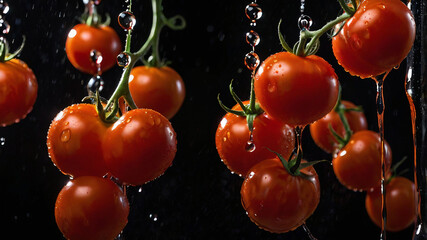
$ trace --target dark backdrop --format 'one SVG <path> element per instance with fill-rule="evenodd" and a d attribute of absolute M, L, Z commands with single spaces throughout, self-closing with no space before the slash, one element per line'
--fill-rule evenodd
<path fill-rule="evenodd" d="M 302 228 L 283 235 L 271 234 L 257 228 L 246 215 L 240 203 L 240 187 L 243 179 L 230 173 L 220 160 L 215 149 L 214 136 L 218 124 L 224 113 L 217 104 L 216 97 L 220 92 L 223 102 L 229 106 L 234 104 L 227 90 L 231 79 L 235 79 L 235 90 L 243 98 L 247 98 L 249 93 L 250 74 L 243 63 L 243 56 L 252 49 L 245 41 L 245 33 L 250 30 L 249 21 L 244 14 L 244 8 L 250 1 L 226 1 L 164 0 L 165 13 L 168 17 L 179 13 L 187 19 L 187 29 L 180 31 L 163 30 L 161 41 L 161 55 L 172 62 L 171 66 L 181 74 L 186 85 L 187 93 L 183 107 L 171 121 L 178 135 L 178 151 L 172 167 L 160 178 L 145 185 L 141 190 L 137 187 L 130 187 L 127 194 L 132 208 L 128 224 L 123 233 L 124 239 L 308 239 Z M 33 69 L 39 84 L 38 98 L 32 112 L 19 123 L 0 129 L 0 138 L 4 139 L 0 145 L 0 227 L 3 237 L 10 233 L 13 239 L 39 238 L 44 239 L 62 239 L 54 219 L 54 204 L 58 193 L 67 180 L 53 165 L 48 157 L 46 145 L 46 134 L 51 121 L 59 111 L 71 104 L 79 102 L 86 94 L 85 86 L 90 76 L 79 72 L 67 60 L 64 49 L 67 32 L 78 22 L 76 18 L 83 12 L 84 6 L 80 0 L 9 0 L 10 12 L 5 18 L 11 24 L 11 31 L 7 38 L 15 50 L 19 45 L 23 34 L 27 39 L 26 46 L 20 57 Z M 347 190 L 337 183 L 330 165 L 320 164 L 316 167 L 322 186 L 322 198 L 317 210 L 307 223 L 314 236 L 321 240 L 342 239 L 379 239 L 379 228 L 372 224 L 364 209 L 364 193 L 357 193 Z M 412 158 L 409 109 L 404 90 L 405 62 L 397 70 L 393 70 L 385 82 L 385 98 L 386 110 L 385 135 L 393 150 L 394 163 L 406 155 Z M 279 19 L 283 19 L 282 30 L 289 42 L 296 42 L 298 34 L 299 1 L 259 1 L 264 13 L 254 30 L 260 34 L 261 42 L 255 49 L 263 60 L 271 54 L 281 50 L 276 31 Z M 343 98 L 364 106 L 371 130 L 376 130 L 375 85 L 373 80 L 363 80 L 347 75 L 333 57 L 329 38 L 324 36 L 318 54 L 331 63 L 336 70 L 343 88 Z M 133 49 L 139 47 L 146 39 L 151 22 L 151 6 L 149 0 L 134 0 L 133 10 L 137 19 L 133 42 Z M 306 1 L 306 14 L 310 15 L 314 22 L 312 29 L 316 29 L 339 14 L 339 4 L 333 0 Z M 117 24 L 116 17 L 125 7 L 125 0 L 103 0 L 99 8 L 100 13 L 108 13 L 113 17 L 112 25 L 124 41 L 125 34 Z M 331 159 L 315 146 L 306 129 L 303 144 L 305 157 L 310 160 Z M 117 67 L 103 74 L 105 82 L 104 96 L 109 97 L 120 77 L 121 69 Z M 388 239 L 402 240 L 410 239 L 411 229 L 399 233 L 389 234 Z M 411 169 L 409 160 L 404 167 Z"/>

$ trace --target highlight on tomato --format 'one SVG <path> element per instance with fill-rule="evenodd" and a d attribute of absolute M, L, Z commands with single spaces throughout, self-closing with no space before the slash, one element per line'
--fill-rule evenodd
<path fill-rule="evenodd" d="M 353 133 L 363 130 L 367 130 L 367 120 L 362 110 L 350 101 L 340 100 L 335 108 L 325 116 L 310 125 L 310 133 L 316 145 L 326 152 L 329 153 L 335 153 L 341 149 L 346 143 L 347 138 L 350 138 Z M 342 111 L 343 116 L 347 122 L 350 132 L 348 132 L 340 116 L 340 111 Z M 338 136 L 333 135 L 332 129 Z"/>
<path fill-rule="evenodd" d="M 320 186 L 318 177 L 316 172 L 312 166 L 305 167 L 293 173 L 284 167 L 283 162 L 277 158 L 262 161 L 251 168 L 249 174 L 242 184 L 241 193 L 242 204 L 252 222 L 262 229 L 275 233 L 283 233 L 294 230 L 305 222 L 314 212 L 320 200 Z"/>
<path fill-rule="evenodd" d="M 398 176 L 387 181 L 386 186 L 386 214 L 387 212 L 386 230 L 394 232 L 400 231 L 412 225 L 417 216 L 417 205 L 418 199 L 415 185 L 410 179 Z M 382 201 L 380 188 L 376 187 L 373 191 L 367 193 L 365 200 L 365 204 L 366 210 L 370 218 L 378 227 L 382 227 L 382 217 L 381 213 L 382 209 Z"/>
<path fill-rule="evenodd" d="M 116 64 L 116 60 L 117 56 L 122 50 L 121 40 L 115 31 L 110 27 L 105 25 L 95 26 L 88 25 L 84 23 L 80 23 L 73 27 L 70 31 L 67 38 L 65 48 L 67 56 L 71 64 L 77 69 L 85 73 L 91 74 L 95 74 L 98 72 L 98 68 L 95 63 L 92 62 L 90 55 L 91 51 L 95 50 L 102 55 L 102 61 L 100 65 L 102 73 Z"/>
<path fill-rule="evenodd" d="M 185 85 L 180 75 L 173 69 L 167 66 L 158 67 L 152 66 L 137 66 L 132 69 L 129 78 L 129 89 L 135 103 L 138 108 L 145 108 L 152 109 L 160 113 L 169 119 L 170 119 L 177 113 L 184 101 L 185 95 Z"/>
<path fill-rule="evenodd" d="M 110 127 L 106 130 L 103 146 L 103 151 L 105 162 L 110 173 L 124 184 L 135 185 L 141 185 L 162 175 L 171 164 L 175 156 L 177 149 L 177 145 L 176 134 L 170 122 L 161 114 L 153 110 L 147 109 L 135 109 L 127 112 L 121 117 Z"/>
<path fill-rule="evenodd" d="M 340 183 L 351 190 L 358 191 L 370 191 L 381 185 L 381 140 L 378 133 L 368 130 L 363 130 L 353 134 L 346 146 L 344 146 L 332 161 L 333 169 L 336 176 Z M 385 147 L 384 157 L 386 169 L 386 173 L 390 169 L 392 160 L 392 152 L 388 143 L 384 140 L 384 149 Z"/>
<path fill-rule="evenodd" d="M 62 173 L 75 177 L 89 175 L 103 177 L 108 171 L 104 160 L 102 146 L 104 137 L 108 127 L 99 117 L 94 104 L 76 104 L 68 107 L 63 110 L 55 117 L 50 126 L 48 131 L 47 140 L 48 153 L 52 161 Z"/>
<path fill-rule="evenodd" d="M 22 61 L 18 59 L 4 59 L 8 53 L 2 52 L 0 58 L 4 60 L 0 62 L 0 126 L 7 126 L 16 123 L 25 118 L 32 109 L 37 97 L 38 84 L 35 76 L 32 70 Z M 2 42 L 3 45 L 7 43 Z"/>
<path fill-rule="evenodd" d="M 415 37 L 415 22 L 411 10 L 400 0 L 365 0 L 358 6 L 357 10 L 351 18 L 347 20 L 339 31 L 332 39 L 332 46 L 333 52 L 340 65 L 351 74 L 364 78 L 374 77 L 391 70 L 399 65 L 409 52 L 413 44 Z"/>
<path fill-rule="evenodd" d="M 110 180 L 104 178 L 92 176 L 82 176 L 71 180 L 63 187 L 58 196 L 55 205 L 55 215 L 56 223 L 66 239 L 73 240 L 112 240 L 116 238 L 127 224 L 129 211 L 129 203 L 126 196 L 120 188 Z"/>
<path fill-rule="evenodd" d="M 262 109 L 273 118 L 294 126 L 299 125 L 307 125 L 321 118 L 331 111 L 337 102 L 339 89 L 338 78 L 330 64 L 320 57 L 313 55 L 302 57 L 289 52 L 279 52 L 268 57 L 260 66 L 255 76 L 254 85 L 255 94 Z"/>
<path fill-rule="evenodd" d="M 295 144 L 295 136 L 292 127 L 280 121 L 273 119 L 265 113 L 260 114 L 254 118 L 253 125 L 252 136 L 249 129 L 246 117 L 237 115 L 229 112 L 222 119 L 217 129 L 215 137 L 216 148 L 221 159 L 230 171 L 244 177 L 246 176 L 250 168 L 259 162 L 277 156 L 268 149 L 276 151 L 287 159 L 292 154 Z M 238 103 L 231 109 L 239 111 L 242 109 Z M 243 104 L 248 105 L 250 101 L 244 101 Z"/>

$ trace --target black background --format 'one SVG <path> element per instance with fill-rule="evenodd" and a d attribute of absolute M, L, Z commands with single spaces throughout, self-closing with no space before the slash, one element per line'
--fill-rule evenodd
<path fill-rule="evenodd" d="M 181 31 L 163 30 L 160 52 L 183 77 L 187 90 L 185 102 L 180 111 L 171 121 L 178 135 L 178 151 L 172 167 L 160 178 L 141 187 L 128 187 L 128 196 L 131 207 L 129 222 L 123 233 L 124 239 L 308 239 L 307 234 L 300 228 L 292 232 L 279 235 L 266 232 L 257 228 L 246 215 L 240 203 L 240 187 L 243 179 L 230 173 L 220 160 L 215 149 L 214 137 L 217 126 L 224 113 L 217 104 L 216 97 L 219 92 L 224 103 L 231 107 L 234 103 L 227 90 L 230 80 L 234 79 L 234 89 L 243 99 L 249 96 L 250 71 L 243 64 L 243 56 L 252 49 L 245 41 L 245 33 L 252 28 L 260 34 L 261 42 L 255 49 L 262 60 L 281 49 L 276 31 L 279 19 L 283 19 L 282 31 L 288 41 L 294 43 L 298 37 L 299 1 L 257 1 L 264 12 L 256 27 L 250 27 L 244 12 L 245 7 L 251 1 L 226 1 L 164 0 L 165 15 L 170 16 L 181 14 L 187 21 L 187 28 Z M 85 86 L 91 76 L 78 72 L 67 60 L 64 49 L 67 32 L 78 22 L 77 17 L 83 12 L 84 6 L 79 0 L 9 0 L 10 11 L 5 17 L 12 27 L 7 37 L 13 49 L 18 47 L 24 34 L 28 40 L 20 57 L 33 69 L 39 84 L 38 98 L 31 113 L 19 123 L 0 129 L 0 137 L 5 139 L 0 145 L 0 227 L 3 237 L 10 233 L 13 239 L 39 238 L 44 239 L 62 239 L 54 219 L 54 206 L 57 195 L 68 179 L 53 165 L 48 157 L 46 145 L 46 134 L 51 121 L 59 111 L 71 104 L 79 102 L 86 94 Z M 315 213 L 308 219 L 307 225 L 318 240 L 345 239 L 379 239 L 380 229 L 371 222 L 364 209 L 364 193 L 348 191 L 337 182 L 330 165 L 320 164 L 316 167 L 321 181 L 322 191 L 321 201 Z M 412 160 L 412 146 L 409 109 L 404 90 L 405 62 L 397 70 L 393 70 L 385 81 L 385 136 L 392 148 L 394 163 L 406 155 Z M 351 77 L 337 63 L 332 54 L 330 40 L 324 35 L 318 55 L 326 59 L 336 70 L 343 88 L 343 98 L 363 106 L 369 123 L 369 129 L 377 130 L 375 103 L 376 88 L 373 80 Z M 133 37 L 133 50 L 139 48 L 146 39 L 151 23 L 151 6 L 149 0 L 134 0 L 133 8 L 137 21 Z M 339 14 L 339 4 L 333 0 L 306 1 L 306 13 L 315 21 L 311 29 L 316 29 Z M 117 15 L 126 9 L 125 0 L 103 0 L 99 7 L 99 13 L 109 13 L 112 17 L 112 25 L 124 41 L 125 33 L 115 20 Z M 309 160 L 331 159 L 314 145 L 306 128 L 303 140 L 304 156 Z M 119 66 L 102 74 L 105 81 L 104 97 L 109 97 L 118 81 L 121 73 Z M 388 239 L 402 240 L 410 239 L 412 230 L 408 229 L 399 233 L 389 233 Z M 406 176 L 412 178 L 410 160 L 403 166 L 410 170 Z"/>

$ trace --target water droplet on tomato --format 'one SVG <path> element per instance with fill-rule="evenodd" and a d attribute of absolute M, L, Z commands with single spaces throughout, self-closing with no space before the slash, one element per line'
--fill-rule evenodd
<path fill-rule="evenodd" d="M 254 52 L 249 52 L 251 53 L 246 54 L 244 60 L 244 62 L 246 66 L 249 70 L 253 70 L 257 68 L 260 62 L 259 56 Z"/>
<path fill-rule="evenodd" d="M 253 47 L 254 47 L 258 45 L 260 41 L 260 37 L 259 37 L 258 33 L 254 32 L 256 31 L 251 30 L 250 31 L 246 33 L 246 39 L 247 43 Z"/>
<path fill-rule="evenodd" d="M 271 93 L 275 92 L 277 89 L 277 87 L 275 83 L 269 82 L 267 86 L 267 90 Z"/>
<path fill-rule="evenodd" d="M 127 53 L 124 52 L 120 53 L 117 57 L 117 62 L 118 66 L 123 67 L 127 67 L 129 65 L 130 61 L 130 57 Z"/>
<path fill-rule="evenodd" d="M 71 131 L 70 129 L 66 129 L 62 131 L 60 138 L 61 141 L 64 142 L 64 143 L 69 141 L 71 137 Z"/>
<path fill-rule="evenodd" d="M 253 141 L 253 136 L 251 135 L 249 140 L 248 140 L 246 144 L 245 149 L 248 152 L 254 152 L 256 150 L 256 146 L 254 142 Z"/>
<path fill-rule="evenodd" d="M 124 11 L 120 13 L 118 17 L 118 22 L 121 27 L 125 30 L 132 30 L 134 27 L 136 23 L 136 19 L 132 12 L 128 11 Z"/>

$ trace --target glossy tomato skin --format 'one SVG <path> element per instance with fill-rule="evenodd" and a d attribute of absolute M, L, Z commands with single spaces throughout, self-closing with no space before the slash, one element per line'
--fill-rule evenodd
<path fill-rule="evenodd" d="M 52 122 L 48 131 L 47 140 L 48 153 L 52 161 L 62 173 L 75 177 L 88 175 L 93 176 L 103 176 L 108 172 L 104 160 L 102 148 L 103 139 L 108 127 L 99 117 L 94 105 L 90 104 L 76 104 L 66 108 L 59 113 Z"/>
<path fill-rule="evenodd" d="M 351 74 L 363 78 L 374 77 L 386 72 L 399 65 L 409 52 L 413 44 L 415 37 L 415 22 L 412 14 L 406 5 L 399 0 L 381 1 L 383 0 L 365 0 L 361 4 L 356 12 L 344 25 L 341 31 L 333 38 L 332 43 L 333 52 L 340 65 Z"/>
<path fill-rule="evenodd" d="M 111 180 L 92 176 L 82 176 L 69 181 L 67 185 L 63 187 L 57 198 L 55 206 L 55 217 L 58 227 L 67 239 L 72 240 L 113 240 L 121 232 L 128 222 L 129 204 L 126 196 L 120 188 L 114 183 Z"/>
<path fill-rule="evenodd" d="M 246 176 L 250 168 L 259 162 L 276 156 L 271 150 L 278 152 L 287 160 L 295 147 L 295 135 L 292 127 L 282 122 L 273 119 L 265 113 L 259 115 L 254 119 L 253 138 L 254 150 L 247 149 L 248 142 L 251 134 L 248 127 L 246 118 L 228 112 L 221 121 L 217 129 L 215 139 L 217 151 L 221 159 L 230 171 L 242 176 Z M 242 110 L 240 105 L 236 104 L 232 110 Z M 246 106 L 250 101 L 243 101 Z"/>
<path fill-rule="evenodd" d="M 403 230 L 411 225 L 416 218 L 417 206 L 417 197 L 415 185 L 413 182 L 406 178 L 402 177 L 394 177 L 386 186 L 386 199 L 387 215 L 386 230 L 395 232 Z M 382 221 L 381 210 L 382 208 L 380 188 L 377 188 L 373 191 L 367 193 L 365 200 L 365 205 L 368 215 L 375 224 L 380 227 L 382 226 Z"/>
<path fill-rule="evenodd" d="M 171 164 L 175 156 L 177 148 L 176 134 L 170 122 L 162 115 L 154 110 L 146 109 L 137 109 L 129 111 L 125 114 L 107 130 L 103 146 L 103 150 L 107 166 L 112 175 L 116 177 L 125 184 L 134 185 L 141 185 L 162 175 Z"/>
<path fill-rule="evenodd" d="M 185 85 L 180 75 L 176 71 L 171 68 L 166 66 L 162 67 L 155 67 L 139 66 L 132 69 L 130 78 L 129 89 L 133 99 L 138 108 L 146 108 L 155 110 L 164 115 L 166 118 L 171 119 L 179 110 L 185 98 Z"/>
<path fill-rule="evenodd" d="M 317 146 L 319 146 L 323 150 L 328 153 L 334 153 L 338 150 L 339 146 L 338 142 L 330 131 L 329 126 L 333 128 L 337 134 L 344 138 L 345 135 L 345 129 L 343 124 L 340 118 L 338 113 L 334 110 L 333 110 L 327 114 L 327 115 L 320 119 L 310 125 L 310 132 L 313 139 Z M 345 111 L 345 116 L 353 133 L 363 130 L 367 130 L 367 121 L 365 116 L 363 112 L 353 111 Z M 341 102 L 347 110 L 358 107 L 351 102 L 343 100 Z"/>
<path fill-rule="evenodd" d="M 317 174 L 313 167 L 303 168 L 302 172 L 311 176 L 310 180 L 290 175 L 284 168 L 281 162 L 277 159 L 267 159 L 255 165 L 250 171 L 242 186 L 241 190 L 242 204 L 250 219 L 259 227 L 265 230 L 275 233 L 283 233 L 293 230 L 305 222 L 305 221 L 315 210 L 320 200 L 320 186 Z"/>
<path fill-rule="evenodd" d="M 97 68 L 90 58 L 90 53 L 92 50 L 96 50 L 102 54 L 101 71 L 104 72 L 116 64 L 117 55 L 122 51 L 121 41 L 118 35 L 111 27 L 107 26 L 94 27 L 84 24 L 77 24 L 69 33 L 66 42 L 65 48 L 68 59 L 75 68 L 81 71 L 92 75 L 97 73 Z"/>
<path fill-rule="evenodd" d="M 255 76 L 254 89 L 260 105 L 270 116 L 291 125 L 306 125 L 320 119 L 333 109 L 337 101 L 339 88 L 338 78 L 330 64 L 320 57 L 313 55 L 305 57 L 300 57 L 288 52 L 279 52 L 267 58 L 260 66 Z"/>
<path fill-rule="evenodd" d="M 0 126 L 6 126 L 18 122 L 25 117 L 32 109 L 37 97 L 38 84 L 37 83 L 36 78 L 32 70 L 22 61 L 18 59 L 13 59 L 6 62 L 0 63 Z"/>
<path fill-rule="evenodd" d="M 372 190 L 380 185 L 381 177 L 381 145 L 380 136 L 375 132 L 368 130 L 363 130 L 353 134 L 346 146 L 342 148 L 332 162 L 334 171 L 336 176 L 341 183 L 349 189 L 356 191 L 368 191 Z M 386 170 L 390 169 L 392 158 L 392 153 L 389 144 L 385 141 L 385 154 Z"/>

